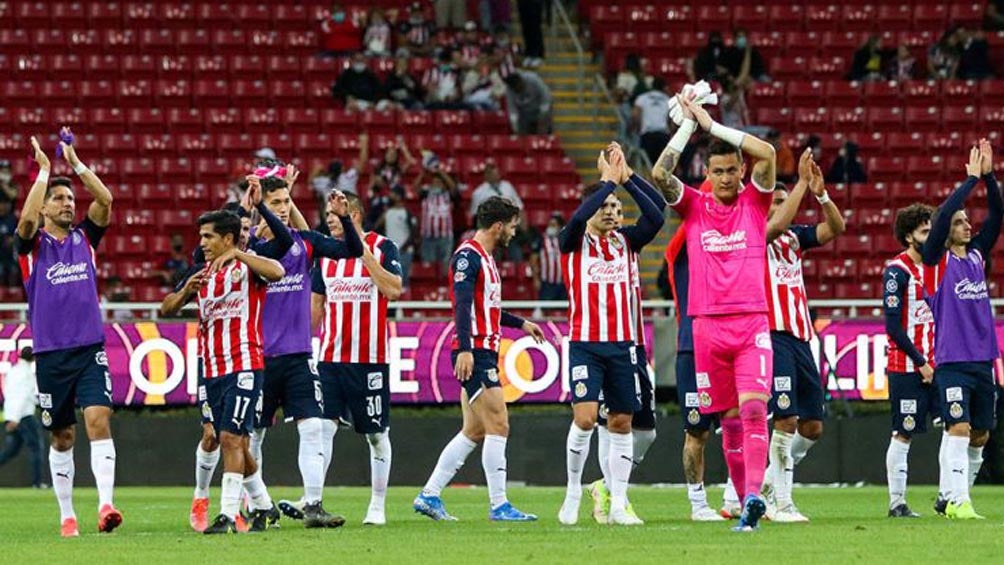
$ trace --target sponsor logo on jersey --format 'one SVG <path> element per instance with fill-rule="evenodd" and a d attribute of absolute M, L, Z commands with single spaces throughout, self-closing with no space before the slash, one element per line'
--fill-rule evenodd
<path fill-rule="evenodd" d="M 105 351 L 102 350 L 95 353 L 95 363 L 98 365 L 107 367 L 108 365 L 107 355 Z"/>
<path fill-rule="evenodd" d="M 240 292 L 231 292 L 226 296 L 219 299 L 205 299 L 202 303 L 201 311 L 204 324 L 208 324 L 218 320 L 236 318 L 242 317 L 244 309 L 244 299 Z"/>
<path fill-rule="evenodd" d="M 254 373 L 250 372 L 242 372 L 237 375 L 237 385 L 239 389 L 249 391 L 254 389 Z"/>
<path fill-rule="evenodd" d="M 586 380 L 588 379 L 588 366 L 584 365 L 572 367 L 571 380 L 574 382 Z"/>
<path fill-rule="evenodd" d="M 607 262 L 599 260 L 593 260 L 587 269 L 588 284 L 614 284 L 628 281 L 628 266 L 626 262 Z"/>
<path fill-rule="evenodd" d="M 369 390 L 379 390 L 383 388 L 383 374 L 380 372 L 372 372 L 367 375 L 367 385 Z"/>
<path fill-rule="evenodd" d="M 710 380 L 708 372 L 697 372 L 696 375 L 696 382 L 697 388 L 701 389 L 706 388 L 710 388 Z"/>
<path fill-rule="evenodd" d="M 916 323 L 920 324 L 933 323 L 933 314 L 926 302 L 919 302 L 912 312 L 912 316 Z"/>
<path fill-rule="evenodd" d="M 761 332 L 756 335 L 755 339 L 755 343 L 756 347 L 763 349 L 771 350 L 772 348 L 770 336 L 769 332 Z"/>
<path fill-rule="evenodd" d="M 207 400 L 207 391 L 205 385 L 199 385 L 197 391 L 198 401 L 203 402 Z"/>
<path fill-rule="evenodd" d="M 903 414 L 917 414 L 917 401 L 914 399 L 902 399 L 900 402 L 900 412 Z"/>
<path fill-rule="evenodd" d="M 288 274 L 278 281 L 271 283 L 267 286 L 267 293 L 299 292 L 304 289 L 303 281 L 304 277 L 303 273 L 296 273 L 294 274 Z"/>
<path fill-rule="evenodd" d="M 800 286 L 803 281 L 803 273 L 800 261 L 794 265 L 782 264 L 777 266 L 774 272 L 774 279 L 777 284 L 788 286 Z"/>
<path fill-rule="evenodd" d="M 44 409 L 50 409 L 53 407 L 51 394 L 45 393 L 39 393 L 38 398 L 39 406 Z"/>
<path fill-rule="evenodd" d="M 230 277 L 233 283 L 238 283 L 242 280 L 243 276 L 243 269 L 236 268 L 232 270 Z"/>
<path fill-rule="evenodd" d="M 339 302 L 368 302 L 374 300 L 376 288 L 375 284 L 371 278 L 367 277 L 346 277 L 342 278 L 330 278 L 326 280 L 327 301 L 332 303 Z"/>
<path fill-rule="evenodd" d="M 87 270 L 87 262 L 80 262 L 71 264 L 67 264 L 62 262 L 58 262 L 50 266 L 46 271 L 46 278 L 52 286 L 88 280 L 89 276 Z"/>
<path fill-rule="evenodd" d="M 685 400 L 684 405 L 688 408 L 696 408 L 700 406 L 699 398 L 698 393 L 694 392 L 689 392 L 685 394 Z"/>
<path fill-rule="evenodd" d="M 717 230 L 712 229 L 701 233 L 700 238 L 703 250 L 707 252 L 715 253 L 728 252 L 747 249 L 747 235 L 745 230 L 739 230 L 727 235 L 723 235 Z"/>
<path fill-rule="evenodd" d="M 945 390 L 946 398 L 946 402 L 963 401 L 963 391 L 961 387 L 950 387 Z"/>
<path fill-rule="evenodd" d="M 779 376 L 774 378 L 774 390 L 778 392 L 790 392 L 792 389 L 792 378 L 789 376 Z"/>
<path fill-rule="evenodd" d="M 973 282 L 966 278 L 955 284 L 954 291 L 959 300 L 979 300 L 988 299 L 987 283 L 984 281 Z"/>

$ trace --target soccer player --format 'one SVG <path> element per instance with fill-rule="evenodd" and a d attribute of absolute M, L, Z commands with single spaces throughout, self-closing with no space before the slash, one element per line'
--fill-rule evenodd
<path fill-rule="evenodd" d="M 361 256 L 364 247 L 349 216 L 349 208 L 345 195 L 339 190 L 333 191 L 329 201 L 334 214 L 339 218 L 343 237 L 336 239 L 311 230 L 290 197 L 290 187 L 297 175 L 294 167 L 275 162 L 259 164 L 256 174 L 266 174 L 261 180 L 264 204 L 281 222 L 281 229 L 291 234 L 293 244 L 280 260 L 286 274 L 282 280 L 269 284 L 263 313 L 265 370 L 262 414 L 251 441 L 252 453 L 261 465 L 261 450 L 266 431 L 273 423 L 277 409 L 281 406 L 285 417 L 295 420 L 300 438 L 298 464 L 304 486 L 302 516 L 306 528 L 340 527 L 345 518 L 327 513 L 321 503 L 324 483 L 323 404 L 322 386 L 312 364 L 310 293 L 310 270 L 315 258 L 328 259 L 348 259 Z M 274 232 L 265 225 L 250 240 L 250 248 L 259 254 L 266 254 L 276 241 Z"/>
<path fill-rule="evenodd" d="M 508 415 L 499 377 L 498 356 L 502 327 L 520 328 L 541 344 L 545 337 L 537 325 L 501 310 L 502 284 L 492 253 L 507 246 L 519 224 L 520 209 L 507 199 L 495 196 L 488 199 L 478 207 L 476 215 L 478 229 L 473 237 L 461 243 L 451 261 L 451 297 L 456 327 L 452 356 L 455 376 L 462 383 L 461 400 L 464 427 L 445 447 L 430 478 L 413 503 L 414 510 L 435 520 L 457 520 L 446 511 L 440 496 L 473 449 L 483 441 L 482 461 L 490 499 L 489 519 L 493 521 L 536 521 L 537 515 L 520 512 L 508 500 L 506 494 L 507 465 L 505 452 L 509 430 Z"/>
<path fill-rule="evenodd" d="M 268 283 L 281 280 L 286 273 L 279 261 L 239 250 L 241 223 L 237 215 L 227 210 L 204 213 L 198 220 L 201 247 L 208 265 L 205 269 L 190 276 L 184 283 L 182 292 L 170 295 L 160 309 L 166 314 L 174 314 L 189 300 L 197 299 L 200 313 L 200 338 L 207 399 L 211 417 L 221 445 L 224 464 L 221 499 L 221 512 L 203 533 L 208 534 L 235 533 L 242 483 L 251 500 L 251 531 L 260 531 L 266 529 L 269 510 L 273 507 L 249 447 L 249 437 L 261 408 L 262 372 L 264 365 L 262 353 L 262 310 Z M 259 177 L 249 179 L 249 199 L 275 231 L 276 236 L 269 251 L 271 256 L 283 256 L 292 245 L 294 239 L 261 201 Z"/>
<path fill-rule="evenodd" d="M 817 164 L 812 161 L 810 152 L 806 151 L 801 157 L 799 165 L 799 180 L 791 195 L 781 183 L 775 185 L 772 202 L 768 214 L 768 271 L 767 275 L 769 314 L 773 352 L 773 387 L 769 408 L 773 416 L 774 431 L 770 445 L 769 464 L 762 489 L 767 503 L 767 516 L 771 521 L 785 523 L 809 521 L 792 502 L 793 470 L 822 434 L 825 396 L 820 374 L 809 344 L 814 334 L 802 272 L 802 256 L 805 251 L 827 244 L 845 231 L 846 227 L 840 210 L 827 194 L 822 173 Z M 793 225 L 779 233 L 772 230 L 771 220 L 779 213 L 787 200 L 793 200 L 797 207 L 805 193 L 806 185 L 822 207 L 824 221 L 814 225 Z"/>
<path fill-rule="evenodd" d="M 917 203 L 897 211 L 894 224 L 895 237 L 905 249 L 887 264 L 883 273 L 883 304 L 886 332 L 889 338 L 887 369 L 892 417 L 892 435 L 886 455 L 887 481 L 890 499 L 888 517 L 919 517 L 907 504 L 906 497 L 908 470 L 908 457 L 912 437 L 927 430 L 928 414 L 937 419 L 939 408 L 938 388 L 933 385 L 934 371 L 934 320 L 930 309 L 924 298 L 924 269 L 921 250 L 929 235 L 935 208 Z"/>
<path fill-rule="evenodd" d="M 327 222 L 335 238 L 349 237 L 349 229 L 362 234 L 362 257 L 342 259 L 321 258 L 317 268 L 312 271 L 312 309 L 315 319 L 323 318 L 318 366 L 323 394 L 326 431 L 323 444 L 324 462 L 322 477 L 326 476 L 338 420 L 342 418 L 351 421 L 357 433 L 365 434 L 370 450 L 371 498 L 364 525 L 385 525 L 385 499 L 391 465 L 392 449 L 389 437 L 390 411 L 389 335 L 387 317 L 389 300 L 398 300 L 403 290 L 398 249 L 393 241 L 374 232 L 363 232 L 364 207 L 361 200 L 351 193 L 345 202 L 351 227 L 341 214 L 343 201 L 329 200 L 326 211 Z M 281 502 L 283 508 L 290 506 Z"/>
<path fill-rule="evenodd" d="M 50 161 L 35 138 L 31 138 L 35 161 L 40 169 L 26 198 L 16 232 L 15 242 L 29 305 L 29 322 L 32 329 L 42 426 L 53 434 L 49 462 L 54 491 L 60 508 L 62 537 L 79 536 L 77 519 L 72 502 L 74 474 L 75 405 L 82 409 L 91 452 L 91 467 L 98 490 L 98 532 L 110 532 L 122 523 L 122 515 L 113 505 L 116 451 L 111 434 L 112 393 L 104 344 L 104 332 L 97 291 L 96 250 L 110 222 L 113 195 L 95 173 L 86 167 L 76 154 L 69 128 L 63 128 L 59 146 L 65 159 L 94 198 L 83 221 L 75 225 L 76 208 L 72 180 L 62 177 L 50 178 Z"/>
<path fill-rule="evenodd" d="M 559 512 L 559 521 L 567 526 L 577 522 L 582 493 L 581 477 L 598 414 L 601 392 L 607 408 L 607 430 L 611 436 L 608 463 L 610 502 L 608 524 L 639 525 L 644 523 L 627 509 L 627 487 L 633 464 L 632 416 L 641 409 L 637 366 L 636 325 L 631 316 L 632 290 L 631 286 L 630 255 L 638 252 L 656 236 L 664 221 L 663 213 L 639 187 L 643 181 L 626 166 L 622 152 L 610 151 L 610 163 L 602 151 L 597 162 L 602 181 L 583 190 L 583 201 L 559 236 L 565 282 L 570 298 L 570 385 L 572 389 L 573 416 L 566 442 L 567 489 L 564 501 Z M 635 226 L 618 228 L 617 208 L 619 201 L 614 192 L 621 182 L 641 209 L 642 216 Z"/>
<path fill-rule="evenodd" d="M 631 429 L 633 448 L 633 467 L 639 466 L 656 438 L 655 424 L 655 401 L 652 377 L 648 368 L 642 306 L 642 291 L 639 266 L 639 253 L 629 251 L 629 267 L 631 282 L 631 293 L 630 308 L 631 318 L 636 327 L 635 345 L 638 351 L 636 369 L 640 393 L 639 397 L 641 408 L 632 415 Z M 597 454 L 603 477 L 589 485 L 589 491 L 594 503 L 593 517 L 599 523 L 604 524 L 608 522 L 610 495 L 608 486 L 611 482 L 609 467 L 610 434 L 607 428 L 607 409 L 601 398 L 599 408 L 597 434 Z M 661 210 L 665 209 L 666 203 L 659 191 L 639 177 L 628 178 L 627 183 L 633 183 Z M 616 229 L 620 229 L 623 223 L 623 204 L 618 200 L 616 208 Z M 612 152 L 622 150 L 618 144 L 612 143 L 607 149 Z M 629 501 L 625 504 L 629 514 L 634 512 Z"/>
<path fill-rule="evenodd" d="M 775 183 L 775 153 L 771 144 L 713 121 L 705 109 L 693 103 L 689 97 L 677 96 L 686 118 L 653 168 L 653 177 L 669 203 L 684 219 L 691 280 L 703 281 L 690 289 L 688 312 L 694 319 L 695 364 L 700 412 L 719 415 L 723 433 L 723 445 L 729 472 L 745 505 L 736 531 L 753 531 L 767 508 L 760 494 L 766 464 L 768 441 L 766 417 L 772 371 L 772 357 L 765 284 L 766 271 L 767 219 Z M 713 192 L 704 194 L 686 186 L 671 173 L 697 124 L 716 138 L 711 144 L 706 163 Z M 744 185 L 743 150 L 755 159 L 751 182 Z"/>
<path fill-rule="evenodd" d="M 993 314 L 987 286 L 986 270 L 988 257 L 1000 234 L 1004 203 L 993 172 L 991 144 L 983 138 L 970 152 L 966 180 L 949 195 L 934 217 L 930 233 L 921 251 L 924 266 L 925 298 L 932 311 L 935 324 L 935 380 L 942 404 L 942 416 L 949 436 L 938 463 L 949 471 L 946 516 L 956 519 L 981 519 L 972 506 L 969 493 L 983 460 L 982 452 L 994 424 L 996 395 L 993 364 L 999 357 Z M 972 235 L 972 226 L 964 209 L 965 200 L 982 177 L 987 190 L 988 216 L 977 235 Z"/>

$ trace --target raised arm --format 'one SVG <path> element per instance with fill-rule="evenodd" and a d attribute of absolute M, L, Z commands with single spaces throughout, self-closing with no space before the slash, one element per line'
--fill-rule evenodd
<path fill-rule="evenodd" d="M 266 242 L 260 242 L 254 245 L 255 252 L 262 256 L 280 260 L 289 250 L 294 242 L 288 227 L 276 216 L 269 210 L 262 200 L 261 195 L 260 179 L 256 176 L 248 175 L 249 186 L 247 195 L 250 202 L 259 213 L 274 237 Z"/>
<path fill-rule="evenodd" d="M 568 223 L 561 230 L 559 234 L 559 248 L 562 253 L 570 253 L 577 249 L 585 232 L 588 220 L 600 209 L 608 196 L 614 193 L 616 186 L 613 181 L 613 174 L 605 160 L 601 151 L 599 160 L 601 173 L 601 187 L 583 201 L 573 214 Z"/>
<path fill-rule="evenodd" d="M 294 200 L 291 197 L 290 206 L 290 224 L 293 229 L 298 230 L 309 230 L 311 227 L 296 205 Z M 293 187 L 301 172 L 292 163 L 286 164 L 286 174 L 284 178 L 286 182 L 289 193 L 292 197 L 293 191 Z"/>
<path fill-rule="evenodd" d="M 756 161 L 753 168 L 752 179 L 755 186 L 762 192 L 772 191 L 776 181 L 776 153 L 774 147 L 769 143 L 744 132 L 728 127 L 714 121 L 703 107 L 695 104 L 686 97 L 681 97 L 680 102 L 686 110 L 693 114 L 694 118 L 701 128 L 709 132 L 712 136 L 727 142 L 739 148 L 745 153 L 749 155 Z"/>
<path fill-rule="evenodd" d="M 993 247 L 1000 235 L 1002 223 L 1002 215 L 1004 215 L 1004 207 L 998 183 L 993 173 L 992 160 L 992 151 L 989 141 L 983 139 L 980 143 L 981 165 L 982 178 L 986 186 L 988 215 L 977 235 L 973 237 L 970 246 L 979 249 L 984 258 L 988 258 Z"/>
<path fill-rule="evenodd" d="M 981 172 L 981 159 L 978 148 L 974 146 L 970 151 L 970 159 L 966 166 L 967 178 L 948 197 L 940 207 L 932 220 L 931 231 L 921 250 L 924 264 L 931 266 L 938 264 L 946 250 L 945 246 L 950 232 L 953 214 L 962 208 L 966 200 L 977 183 Z"/>
<path fill-rule="evenodd" d="M 653 183 L 661 192 L 665 201 L 671 204 L 679 202 L 683 193 L 684 185 L 673 173 L 676 168 L 681 155 L 697 126 L 690 111 L 684 108 L 684 120 L 668 143 L 652 168 Z M 677 96 L 678 101 L 684 97 Z"/>
<path fill-rule="evenodd" d="M 176 314 L 190 301 L 196 296 L 206 280 L 207 271 L 203 265 L 201 268 L 194 268 L 190 270 L 183 282 L 179 284 L 175 291 L 167 295 L 163 300 L 159 311 L 162 316 L 171 316 Z"/>
<path fill-rule="evenodd" d="M 33 240 L 40 226 L 42 209 L 44 205 L 46 192 L 51 166 L 48 158 L 40 147 L 35 137 L 31 137 L 31 142 L 34 152 L 34 158 L 40 169 L 27 195 L 17 227 L 17 236 L 24 241 Z"/>
<path fill-rule="evenodd" d="M 649 184 L 645 180 L 638 176 L 627 166 L 625 158 L 619 146 L 612 144 L 610 149 L 611 159 L 611 165 L 618 172 L 619 179 L 627 191 L 638 205 L 642 215 L 636 225 L 621 228 L 621 232 L 626 238 L 634 251 L 639 251 L 655 238 L 665 221 L 663 210 L 664 206 L 660 208 L 647 196 L 646 191 L 642 189 L 639 183 Z M 656 192 L 653 187 L 649 187 L 651 192 Z M 664 202 L 660 196 L 659 201 Z"/>
<path fill-rule="evenodd" d="M 60 144 L 64 157 L 79 177 L 85 188 L 94 198 L 88 209 L 87 217 L 99 227 L 108 227 L 110 220 L 113 197 L 111 192 L 104 184 L 97 175 L 83 164 L 76 154 L 73 144 L 73 135 L 68 127 L 64 127 L 60 133 L 61 140 Z"/>
<path fill-rule="evenodd" d="M 403 292 L 403 286 L 401 268 L 398 248 L 392 240 L 386 239 L 380 246 L 383 255 L 382 260 L 378 261 L 368 248 L 363 248 L 362 260 L 379 292 L 390 300 L 398 300 Z"/>
<path fill-rule="evenodd" d="M 826 191 L 822 173 L 817 164 L 812 162 L 813 174 L 809 184 L 810 189 L 822 207 L 824 218 L 824 222 L 819 223 L 816 228 L 816 238 L 819 245 L 827 244 L 846 231 L 846 223 L 838 206 L 829 197 Z"/>

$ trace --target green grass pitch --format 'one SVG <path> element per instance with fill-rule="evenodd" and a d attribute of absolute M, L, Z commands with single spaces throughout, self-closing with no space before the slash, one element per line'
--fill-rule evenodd
<path fill-rule="evenodd" d="M 647 525 L 633 529 L 597 525 L 587 513 L 592 505 L 586 494 L 578 527 L 559 526 L 556 516 L 565 489 L 536 487 L 510 489 L 510 499 L 521 509 L 541 515 L 538 523 L 498 524 L 488 522 L 485 488 L 451 488 L 444 492 L 444 502 L 460 522 L 436 523 L 410 510 L 417 487 L 391 487 L 387 505 L 388 526 L 379 528 L 361 526 L 370 493 L 366 488 L 327 489 L 325 506 L 348 517 L 346 526 L 337 530 L 306 530 L 297 522 L 283 519 L 281 528 L 263 533 L 209 537 L 190 531 L 187 521 L 191 490 L 187 488 L 121 488 L 116 491 L 116 505 L 124 512 L 124 525 L 111 535 L 96 534 L 96 492 L 92 489 L 77 489 L 74 496 L 82 537 L 64 540 L 58 537 L 58 511 L 52 491 L 0 490 L 0 543 L 4 562 L 87 563 L 240 563 L 245 564 L 358 563 L 577 563 L 739 563 L 936 563 L 999 562 L 1004 554 L 1004 487 L 978 487 L 974 491 L 975 506 L 988 520 L 977 522 L 953 522 L 934 516 L 930 504 L 935 494 L 933 487 L 911 488 L 909 495 L 914 508 L 925 516 L 916 520 L 892 520 L 885 517 L 887 494 L 883 487 L 832 489 L 796 488 L 795 495 L 801 509 L 813 519 L 811 524 L 787 525 L 764 524 L 759 533 L 733 534 L 725 523 L 690 523 L 689 505 L 683 488 L 635 487 L 630 492 L 633 504 Z M 297 488 L 272 487 L 274 498 L 299 496 Z M 720 502 L 721 489 L 708 489 L 712 502 Z M 219 511 L 216 486 L 210 514 Z"/>

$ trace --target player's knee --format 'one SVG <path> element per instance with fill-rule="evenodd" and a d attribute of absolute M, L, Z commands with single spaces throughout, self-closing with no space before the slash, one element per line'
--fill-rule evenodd
<path fill-rule="evenodd" d="M 67 451 L 73 447 L 75 442 L 75 427 L 70 427 L 52 430 L 52 445 L 57 451 L 62 452 Z"/>
<path fill-rule="evenodd" d="M 710 434 L 710 430 L 687 430 L 685 434 L 684 449 L 703 449 Z"/>
<path fill-rule="evenodd" d="M 971 431 L 970 424 L 967 422 L 957 422 L 959 423 L 951 424 L 948 428 L 948 434 L 952 436 L 963 437 L 970 437 Z"/>
<path fill-rule="evenodd" d="M 750 399 L 742 402 L 738 412 L 741 419 L 746 420 L 757 420 L 766 419 L 767 413 L 767 407 L 766 402 L 760 399 Z"/>
<path fill-rule="evenodd" d="M 906 444 L 910 444 L 912 439 L 911 435 L 907 433 L 897 431 L 893 433 L 893 439 L 902 443 Z"/>
<path fill-rule="evenodd" d="M 244 439 L 246 437 L 226 432 L 220 434 L 219 442 L 222 448 L 226 451 L 242 451 L 246 446 Z"/>
<path fill-rule="evenodd" d="M 983 430 L 973 430 L 970 435 L 970 446 L 975 447 L 984 447 L 988 441 L 989 437 L 989 431 Z"/>
<path fill-rule="evenodd" d="M 596 414 L 583 414 L 574 414 L 573 422 L 581 430 L 585 431 L 592 430 L 597 425 L 597 418 Z"/>
<path fill-rule="evenodd" d="M 793 416 L 789 417 L 780 417 L 782 418 L 775 417 L 773 424 L 774 429 L 791 434 L 795 433 L 798 424 L 796 417 Z"/>
<path fill-rule="evenodd" d="M 607 428 L 609 432 L 623 434 L 631 433 L 632 429 L 631 427 L 632 417 L 631 414 L 609 413 L 607 420 Z"/>
<path fill-rule="evenodd" d="M 203 451 L 208 452 L 213 452 L 217 450 L 220 446 L 219 442 L 214 434 L 211 433 L 203 436 L 201 443 L 201 447 Z"/>
<path fill-rule="evenodd" d="M 107 439 L 111 437 L 110 428 L 110 419 L 111 411 L 104 407 L 90 407 L 84 411 L 85 425 L 89 439 L 93 441 Z"/>
<path fill-rule="evenodd" d="M 802 437 L 814 441 L 818 441 L 823 434 L 823 423 L 819 420 L 808 420 L 798 422 L 798 432 Z"/>
<path fill-rule="evenodd" d="M 323 424 L 320 418 L 308 418 L 299 421 L 297 424 L 297 428 L 300 435 L 302 437 L 314 439 L 319 439 L 322 437 L 323 429 Z"/>

